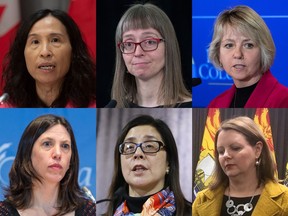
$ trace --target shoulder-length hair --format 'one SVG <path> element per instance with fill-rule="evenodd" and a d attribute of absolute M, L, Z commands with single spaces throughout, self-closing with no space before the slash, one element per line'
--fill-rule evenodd
<path fill-rule="evenodd" d="M 116 31 L 115 39 L 116 55 L 115 71 L 111 97 L 117 101 L 117 107 L 129 107 L 129 102 L 136 102 L 137 88 L 135 78 L 134 76 L 127 72 L 126 66 L 121 53 L 117 46 L 119 42 L 122 42 L 124 32 L 133 29 L 143 29 L 152 28 L 158 31 L 165 41 L 165 56 L 164 77 L 160 87 L 160 91 L 158 95 L 159 99 L 163 99 L 165 107 L 175 106 L 177 102 L 182 101 L 187 97 L 191 97 L 191 95 L 185 87 L 182 76 L 181 60 L 178 42 L 174 28 L 168 16 L 158 7 L 149 3 L 144 4 L 138 4 L 134 5 L 127 10 L 119 21 Z"/>
<path fill-rule="evenodd" d="M 215 138 L 215 167 L 213 175 L 213 182 L 210 186 L 211 189 L 215 189 L 221 185 L 228 186 L 229 180 L 227 176 L 222 169 L 219 162 L 219 155 L 217 149 L 218 136 L 222 131 L 233 130 L 238 132 L 242 134 L 250 145 L 254 147 L 258 141 L 263 144 L 262 151 L 259 158 L 260 164 L 256 168 L 257 175 L 258 179 L 258 184 L 263 183 L 267 180 L 277 181 L 274 175 L 276 169 L 276 165 L 273 161 L 266 139 L 262 131 L 252 119 L 248 117 L 244 116 L 241 116 L 224 121 L 216 133 Z"/>
<path fill-rule="evenodd" d="M 273 63 L 275 55 L 276 50 L 274 42 L 271 34 L 269 29 L 260 15 L 255 12 L 254 10 L 247 6 L 237 6 L 229 10 L 225 10 L 219 14 L 215 22 L 214 27 L 214 32 L 212 40 L 210 44 L 209 51 L 209 58 L 215 67 L 222 70 L 223 66 L 221 65 L 219 57 L 220 53 L 220 49 L 221 41 L 223 37 L 225 31 L 228 26 L 232 27 L 234 30 L 250 37 L 256 44 L 260 49 L 261 57 L 260 68 L 262 73 L 266 72 L 270 68 Z"/>
<path fill-rule="evenodd" d="M 5 197 L 15 208 L 24 209 L 28 208 L 31 203 L 33 192 L 33 181 L 42 181 L 40 177 L 35 170 L 32 164 L 31 157 L 33 147 L 37 139 L 46 131 L 52 127 L 59 124 L 65 127 L 70 136 L 72 152 L 70 162 L 70 166 L 64 177 L 60 182 L 60 187 L 58 195 L 59 213 L 55 214 L 58 216 L 63 215 L 76 209 L 82 204 L 84 195 L 79 186 L 78 181 L 79 159 L 77 147 L 73 131 L 71 126 L 65 118 L 58 116 L 49 114 L 47 115 L 40 116 L 34 120 L 27 126 L 22 135 L 19 143 L 17 153 L 11 169 L 9 175 L 10 184 L 6 191 Z"/>
<path fill-rule="evenodd" d="M 153 127 L 157 130 L 161 137 L 165 145 L 165 149 L 167 153 L 167 158 L 169 166 L 169 174 L 165 176 L 165 187 L 169 186 L 170 190 L 174 193 L 176 204 L 176 212 L 179 216 L 184 214 L 185 206 L 187 203 L 181 190 L 179 180 L 179 166 L 178 153 L 176 143 L 172 133 L 166 123 L 159 119 L 154 119 L 153 117 L 146 115 L 142 115 L 137 117 L 129 122 L 127 124 L 123 129 L 116 143 L 114 153 L 114 172 L 111 185 L 109 191 L 109 198 L 113 200 L 109 205 L 107 215 L 112 215 L 118 206 L 123 200 L 123 198 L 114 197 L 118 194 L 119 189 L 127 189 L 128 185 L 123 176 L 121 169 L 120 159 L 119 146 L 124 140 L 131 128 L 138 126 L 145 125 L 149 125 Z"/>
<path fill-rule="evenodd" d="M 64 107 L 69 101 L 76 107 L 87 107 L 91 102 L 95 100 L 96 90 L 95 73 L 96 69 L 95 64 L 83 39 L 80 31 L 77 25 L 69 15 L 65 11 L 57 10 L 44 9 L 36 12 L 21 23 L 17 31 L 15 39 L 12 44 L 3 64 L 3 69 L 2 84 L 4 84 L 3 91 L 9 94 L 9 103 L 16 107 L 46 107 L 46 105 L 41 101 L 36 92 L 36 88 L 35 81 L 29 73 L 25 62 L 24 51 L 29 32 L 36 22 L 48 16 L 52 16 L 59 20 L 65 27 L 68 34 L 72 50 L 72 55 L 71 64 L 68 72 L 65 77 L 64 81 L 60 90 L 60 94 L 52 104 L 53 107 Z"/>

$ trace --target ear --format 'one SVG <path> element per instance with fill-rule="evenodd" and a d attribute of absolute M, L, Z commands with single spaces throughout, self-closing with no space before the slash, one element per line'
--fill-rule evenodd
<path fill-rule="evenodd" d="M 254 148 L 255 150 L 255 154 L 256 158 L 259 158 L 262 152 L 263 144 L 261 141 L 258 141 L 255 146 Z"/>

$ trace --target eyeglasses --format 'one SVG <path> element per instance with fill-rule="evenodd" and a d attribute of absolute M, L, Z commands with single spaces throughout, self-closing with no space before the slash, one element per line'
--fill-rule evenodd
<path fill-rule="evenodd" d="M 141 143 L 127 142 L 125 142 L 119 145 L 119 150 L 120 154 L 125 155 L 134 154 L 139 146 L 143 152 L 146 153 L 155 153 L 159 151 L 160 151 L 160 149 L 165 147 L 165 146 L 161 141 L 149 140 L 148 140 Z"/>
<path fill-rule="evenodd" d="M 119 41 L 118 46 L 123 54 L 130 54 L 135 52 L 137 46 L 138 46 L 139 44 L 143 51 L 147 52 L 156 50 L 158 48 L 158 44 L 163 41 L 163 42 L 165 41 L 164 39 L 154 38 L 149 38 L 137 43 L 129 41 L 127 42 L 120 42 Z"/>

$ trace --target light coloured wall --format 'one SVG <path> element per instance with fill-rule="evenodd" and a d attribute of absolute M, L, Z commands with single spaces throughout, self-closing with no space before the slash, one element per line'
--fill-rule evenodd
<path fill-rule="evenodd" d="M 120 134 L 122 128 L 133 118 L 141 114 L 147 114 L 152 116 L 155 118 L 159 118 L 166 122 L 172 132 L 176 142 L 178 151 L 180 171 L 180 182 L 182 190 L 187 200 L 192 201 L 192 120 L 192 109 L 178 109 L 174 108 L 170 109 L 136 109 L 97 109 L 97 128 L 96 151 L 96 200 L 100 200 L 106 198 L 109 187 L 111 183 L 114 165 L 114 150 L 117 138 Z M 97 205 L 97 215 L 103 213 L 107 206 L 107 202 L 102 203 Z"/>

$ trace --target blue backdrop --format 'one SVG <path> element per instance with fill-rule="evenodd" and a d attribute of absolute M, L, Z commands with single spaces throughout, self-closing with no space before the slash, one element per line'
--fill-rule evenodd
<path fill-rule="evenodd" d="M 212 99 L 230 87 L 234 81 L 227 75 L 225 71 L 217 71 L 209 61 L 207 51 L 208 46 L 212 39 L 213 31 L 213 25 L 217 16 L 222 10 L 238 5 L 247 5 L 254 9 L 263 18 L 270 30 L 276 46 L 276 54 L 274 63 L 271 69 L 272 73 L 278 80 L 281 83 L 288 86 L 288 78 L 287 80 L 288 66 L 287 62 L 288 60 L 288 3 L 285 1 L 277 1 L 277 2 L 269 0 L 256 1 L 246 0 L 222 0 L 218 1 L 206 0 L 192 0 L 192 77 L 202 78 L 202 84 L 193 88 L 193 107 L 206 107 Z"/>
<path fill-rule="evenodd" d="M 8 185 L 9 181 L 8 174 L 16 154 L 19 141 L 23 132 L 26 127 L 32 120 L 41 115 L 50 113 L 62 116 L 66 118 L 72 126 L 76 140 L 78 150 L 80 159 L 80 167 L 78 180 L 81 187 L 86 186 L 92 193 L 95 198 L 96 192 L 96 109 L 0 109 L 0 180 L 1 186 Z M 0 192 L 0 200 L 3 200 L 3 191 L 1 187 Z"/>

